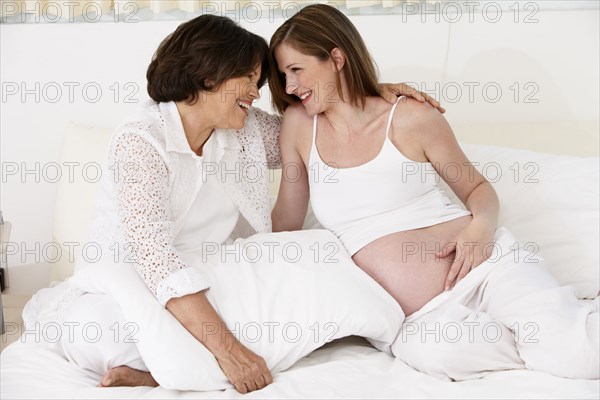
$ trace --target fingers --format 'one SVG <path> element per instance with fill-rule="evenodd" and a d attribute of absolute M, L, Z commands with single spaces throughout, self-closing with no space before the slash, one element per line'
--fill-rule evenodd
<path fill-rule="evenodd" d="M 413 98 L 421 102 L 425 102 L 426 98 L 423 93 L 411 86 L 403 83 L 399 83 L 401 84 L 398 84 L 396 89 L 398 95 L 405 95 Z"/>
<path fill-rule="evenodd" d="M 473 255 L 470 251 L 462 249 L 464 251 L 459 251 L 457 250 L 455 259 L 449 270 L 444 286 L 446 291 L 452 288 L 470 272 L 478 263 L 474 263 Z"/>
<path fill-rule="evenodd" d="M 423 95 L 426 101 L 436 108 L 437 109 L 442 113 L 445 113 L 446 111 L 441 105 L 439 102 L 429 95 L 421 92 Z"/>
<path fill-rule="evenodd" d="M 251 392 L 257 390 L 258 388 L 256 383 L 255 380 L 249 380 L 245 382 L 245 385 L 248 390 L 246 391 Z"/>
<path fill-rule="evenodd" d="M 256 389 L 253 390 L 259 390 L 267 386 L 263 375 L 259 375 L 254 381 L 254 384 L 256 388 Z"/>
<path fill-rule="evenodd" d="M 444 286 L 444 290 L 447 291 L 451 288 L 462 265 L 462 260 L 460 259 L 455 259 L 455 260 L 451 266 L 446 279 Z"/>
<path fill-rule="evenodd" d="M 251 386 L 248 386 L 250 391 L 259 390 L 265 387 L 266 383 L 264 378 L 265 370 L 268 374 L 268 370 L 266 364 L 263 359 L 258 359 L 251 367 L 251 375 L 248 380 L 250 381 Z"/>
<path fill-rule="evenodd" d="M 245 379 L 236 381 L 237 382 L 232 382 L 236 390 L 240 393 L 244 394 L 264 388 L 266 385 L 262 376 L 256 378 L 250 377 L 246 377 Z"/>
<path fill-rule="evenodd" d="M 248 366 L 243 378 L 241 378 L 234 383 L 232 382 L 237 391 L 243 394 L 252 392 L 258 390 L 260 390 L 272 383 L 273 381 L 271 374 L 266 364 L 263 359 L 259 359 Z"/>
<path fill-rule="evenodd" d="M 264 375 L 260 375 L 255 381 L 256 386 L 258 390 L 259 390 L 267 386 Z"/>
<path fill-rule="evenodd" d="M 397 95 L 392 92 L 388 91 L 387 91 L 383 93 L 382 92 L 382 96 L 388 103 L 395 104 L 398 98 Z"/>
<path fill-rule="evenodd" d="M 392 103 L 396 101 L 396 96 L 404 95 L 413 98 L 418 101 L 423 103 L 426 102 L 430 103 L 435 108 L 442 113 L 445 113 L 446 111 L 440 104 L 439 102 L 429 95 L 423 92 L 419 91 L 415 88 L 411 86 L 404 83 L 400 83 L 396 84 L 382 84 L 382 87 L 386 89 L 384 92 L 383 96 L 387 101 Z M 388 96 L 390 93 L 394 95 L 393 97 Z"/>
<path fill-rule="evenodd" d="M 444 290 L 447 291 L 452 287 L 455 280 L 458 275 L 461 271 L 465 260 L 465 255 L 463 251 L 459 251 L 460 249 L 453 243 L 456 248 L 455 258 L 449 270 L 444 286 Z"/>
<path fill-rule="evenodd" d="M 248 393 L 248 390 L 246 386 L 243 382 L 238 382 L 240 383 L 234 383 L 234 386 L 237 391 L 242 394 L 244 394 Z"/>
<path fill-rule="evenodd" d="M 449 242 L 441 251 L 436 253 L 436 257 L 439 258 L 444 258 L 448 257 L 451 253 L 455 251 L 457 243 L 455 242 Z"/>
<path fill-rule="evenodd" d="M 462 265 L 454 283 L 454 287 L 457 284 L 471 271 L 472 267 L 471 263 L 470 263 L 465 260 L 465 261 Z"/>
<path fill-rule="evenodd" d="M 265 382 L 265 386 L 267 386 L 274 382 L 271 374 L 270 371 L 267 370 L 266 373 L 263 374 L 263 377 Z"/>

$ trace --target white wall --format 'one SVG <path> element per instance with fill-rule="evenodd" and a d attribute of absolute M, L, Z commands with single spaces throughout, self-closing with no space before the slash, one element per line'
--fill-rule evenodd
<path fill-rule="evenodd" d="M 488 22 L 476 11 L 473 23 L 464 14 L 459 23 L 451 23 L 442 18 L 437 23 L 434 15 L 416 16 L 352 16 L 380 67 L 382 81 L 414 81 L 422 90 L 440 88 L 432 92 L 448 109 L 446 116 L 451 124 L 525 122 L 556 122 L 568 120 L 598 120 L 599 100 L 599 15 L 596 9 L 576 11 L 537 11 L 534 16 L 539 22 L 523 23 L 524 11 L 515 23 L 514 13 L 505 12 L 497 23 Z M 2 100 L 0 104 L 0 154 L 3 172 L 0 197 L 0 205 L 5 217 L 13 222 L 12 241 L 34 248 L 36 242 L 42 246 L 52 240 L 52 223 L 56 186 L 33 174 L 23 174 L 23 167 L 44 172 L 44 164 L 58 160 L 65 126 L 68 121 L 112 128 L 138 105 L 126 102 L 126 95 L 138 89 L 131 99 L 139 101 L 145 99 L 145 70 L 158 43 L 179 24 L 178 20 L 134 23 L 70 24 L 0 24 Z M 283 20 L 265 21 L 252 24 L 241 22 L 245 27 L 268 38 Z M 97 102 L 86 100 L 82 87 L 91 83 L 87 96 L 95 97 L 94 86 L 101 88 L 102 93 Z M 35 262 L 33 255 L 10 258 L 10 266 Z M 482 89 L 487 83 L 490 97 L 495 97 L 494 88 L 500 87 L 503 93 L 495 103 L 485 98 Z M 535 91 L 535 103 L 525 103 L 525 95 Z M 35 92 L 22 98 L 21 84 Z M 69 81 L 76 85 L 72 101 L 69 97 Z M 259 106 L 268 108 L 268 95 L 264 94 Z M 469 81 L 474 88 L 473 99 L 468 98 Z M 463 91 L 462 96 L 454 102 L 457 87 Z M 520 90 L 519 98 L 515 99 L 515 81 Z M 62 96 L 56 98 L 56 86 L 62 88 Z M 19 88 L 17 94 L 11 95 L 15 83 Z M 15 175 L 8 174 L 15 166 L 19 169 Z M 69 170 L 63 168 L 63 180 Z"/>

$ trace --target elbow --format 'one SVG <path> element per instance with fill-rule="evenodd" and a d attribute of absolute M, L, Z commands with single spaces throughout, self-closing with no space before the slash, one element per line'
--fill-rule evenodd
<path fill-rule="evenodd" d="M 272 211 L 271 215 L 272 225 L 272 231 L 275 232 L 280 232 L 281 230 L 281 226 L 280 219 L 277 212 L 277 208 L 275 205 L 275 207 Z"/>
<path fill-rule="evenodd" d="M 288 230 L 285 223 L 284 222 L 285 220 L 279 211 L 277 205 L 273 210 L 271 215 L 272 219 L 272 231 L 275 232 L 280 232 Z"/>
<path fill-rule="evenodd" d="M 275 207 L 272 212 L 272 231 L 275 232 L 293 231 L 298 230 L 302 230 L 305 221 L 293 217 L 295 216 L 287 215 L 283 213 L 277 211 L 279 211 L 277 207 Z"/>

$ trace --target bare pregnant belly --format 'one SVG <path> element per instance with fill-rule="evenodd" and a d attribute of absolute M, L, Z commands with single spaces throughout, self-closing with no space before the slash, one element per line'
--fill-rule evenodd
<path fill-rule="evenodd" d="M 352 257 L 355 263 L 375 280 L 395 298 L 407 316 L 418 310 L 436 296 L 444 291 L 444 283 L 453 260 L 455 253 L 450 254 L 447 258 L 441 259 L 436 257 L 435 253 L 441 250 L 453 240 L 458 233 L 470 223 L 472 216 L 465 216 L 450 221 L 424 228 L 394 233 L 375 240 L 360 250 Z"/>

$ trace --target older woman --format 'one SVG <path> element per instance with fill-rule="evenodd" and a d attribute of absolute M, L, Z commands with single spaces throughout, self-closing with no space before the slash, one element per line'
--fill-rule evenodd
<path fill-rule="evenodd" d="M 421 371 L 456 379 L 480 376 L 487 371 L 525 367 L 565 377 L 591 379 L 599 378 L 599 323 L 597 306 L 580 303 L 569 288 L 561 288 L 538 259 L 533 264 L 515 252 L 514 239 L 505 228 L 497 228 L 499 202 L 493 187 L 471 164 L 460 148 L 447 122 L 434 108 L 405 98 L 392 106 L 379 98 L 376 69 L 363 41 L 353 24 L 337 9 L 323 5 L 313 5 L 305 8 L 284 23 L 271 38 L 270 56 L 273 66 L 269 80 L 275 107 L 284 114 L 280 139 L 283 163 L 302 167 L 302 179 L 282 180 L 278 199 L 272 214 L 274 231 L 301 229 L 309 199 L 319 222 L 338 236 L 356 263 L 395 298 L 410 322 L 395 343 L 395 355 Z M 464 338 L 479 334 L 476 343 L 439 342 L 440 322 L 448 322 Z M 451 202 L 438 184 L 442 178 L 467 208 Z M 485 324 L 492 324 L 500 330 L 501 343 L 486 340 Z M 528 326 L 540 334 L 534 339 L 521 330 Z M 497 245 L 503 251 L 488 262 Z M 314 88 L 331 88 L 327 93 Z"/>
<path fill-rule="evenodd" d="M 99 263 L 132 262 L 141 277 L 160 303 L 168 309 L 193 336 L 212 352 L 228 380 L 242 393 L 260 389 L 273 381 L 264 359 L 242 345 L 228 329 L 203 292 L 208 286 L 200 271 L 190 267 L 191 260 L 200 253 L 204 242 L 225 243 L 233 239 L 271 230 L 270 209 L 266 170 L 251 179 L 245 175 L 250 168 L 266 169 L 279 166 L 279 118 L 251 107 L 267 77 L 267 45 L 264 39 L 243 29 L 227 18 L 205 15 L 182 24 L 161 43 L 147 71 L 148 93 L 152 99 L 141 112 L 118 127 L 111 141 L 103 180 L 96 206 L 90 239 L 100 245 L 104 255 Z M 61 342 L 65 355 L 80 366 L 103 375 L 100 386 L 157 385 L 132 343 L 111 341 L 111 335 L 103 335 L 98 343 L 88 343 L 84 340 Z M 118 306 L 109 295 L 85 294 L 72 301 L 63 311 L 63 321 L 93 321 L 103 327 L 105 332 L 126 325 Z M 422 99 L 424 95 L 400 84 L 390 90 L 409 92 Z M 86 267 L 83 261 L 77 265 L 76 271 Z M 206 325 L 211 327 L 210 335 L 204 331 Z"/>

